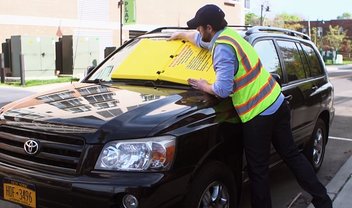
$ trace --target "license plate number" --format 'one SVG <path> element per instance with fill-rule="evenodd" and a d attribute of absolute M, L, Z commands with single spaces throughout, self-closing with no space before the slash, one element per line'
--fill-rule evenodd
<path fill-rule="evenodd" d="M 36 206 L 36 193 L 34 185 L 29 184 L 16 181 L 8 179 L 4 179 L 3 182 L 3 191 L 4 199 L 13 202 L 24 205 L 33 208 L 37 207 Z"/>

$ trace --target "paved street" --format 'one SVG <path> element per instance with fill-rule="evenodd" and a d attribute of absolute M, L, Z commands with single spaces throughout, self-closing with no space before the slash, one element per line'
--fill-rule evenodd
<path fill-rule="evenodd" d="M 12 101 L 20 99 L 27 96 L 31 94 L 33 94 L 34 93 L 30 91 L 25 89 L 26 88 L 10 87 L 0 87 L 0 106 L 2 106 Z"/>

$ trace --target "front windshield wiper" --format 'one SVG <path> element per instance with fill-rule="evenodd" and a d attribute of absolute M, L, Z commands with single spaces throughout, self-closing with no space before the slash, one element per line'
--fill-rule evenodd
<path fill-rule="evenodd" d="M 112 82 L 116 83 L 120 83 L 126 85 L 135 85 L 144 86 L 155 87 L 158 85 L 154 82 L 156 81 L 150 80 L 145 80 L 129 79 L 113 79 Z"/>
<path fill-rule="evenodd" d="M 150 80 L 146 80 L 128 79 L 113 79 L 113 82 L 116 83 L 120 83 L 124 85 L 128 85 L 143 86 L 157 88 L 161 87 L 164 88 L 185 89 L 189 89 L 192 88 L 188 85 L 181 84 L 168 81 L 160 80 L 154 80 L 156 81 Z"/>
<path fill-rule="evenodd" d="M 119 83 L 124 85 L 128 85 L 143 86 L 157 88 L 161 87 L 164 88 L 184 89 L 191 89 L 191 86 L 162 80 L 154 80 L 156 81 L 151 80 L 147 80 L 127 79 L 115 79 L 107 81 L 103 79 L 96 79 L 94 80 L 88 80 L 84 82 L 87 83 L 92 83 L 97 84 L 102 86 L 106 86 L 110 87 L 113 83 Z"/>

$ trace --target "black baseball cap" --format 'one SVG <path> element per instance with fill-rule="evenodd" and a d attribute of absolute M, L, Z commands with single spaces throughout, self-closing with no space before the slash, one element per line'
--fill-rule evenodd
<path fill-rule="evenodd" d="M 212 4 L 207 4 L 199 9 L 196 13 L 195 17 L 187 22 L 188 27 L 194 29 L 198 27 L 199 26 L 204 26 L 209 24 L 215 28 L 221 28 L 227 26 L 227 23 L 225 19 L 224 20 L 225 15 L 223 11 L 217 6 Z"/>

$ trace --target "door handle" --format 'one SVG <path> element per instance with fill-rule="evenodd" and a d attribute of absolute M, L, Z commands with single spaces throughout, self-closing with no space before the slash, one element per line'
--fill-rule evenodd
<path fill-rule="evenodd" d="M 318 86 L 314 85 L 314 87 L 313 85 L 311 89 L 313 90 L 317 90 L 318 88 Z"/>
<path fill-rule="evenodd" d="M 293 97 L 292 95 L 287 95 L 289 96 L 285 96 L 285 100 L 287 101 L 291 101 Z"/>

